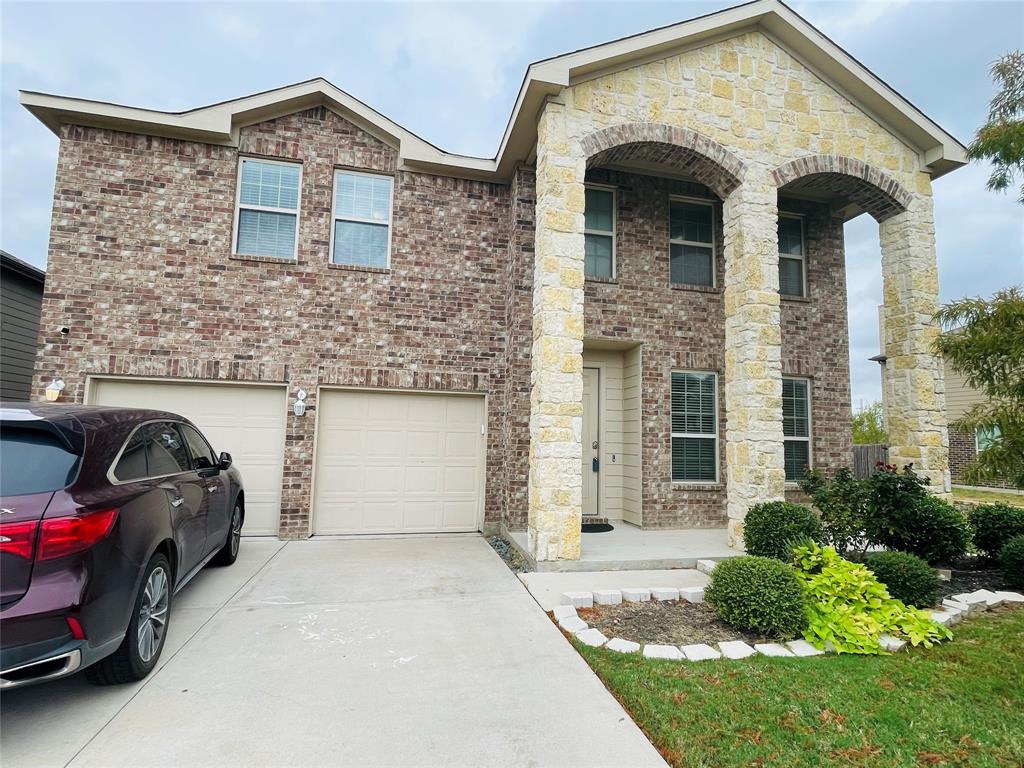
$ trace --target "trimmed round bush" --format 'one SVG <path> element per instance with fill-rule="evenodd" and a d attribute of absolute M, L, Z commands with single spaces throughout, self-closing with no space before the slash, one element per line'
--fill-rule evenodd
<path fill-rule="evenodd" d="M 749 510 L 744 522 L 744 535 L 746 551 L 749 555 L 774 558 L 785 561 L 789 561 L 794 546 L 804 543 L 809 539 L 819 543 L 821 539 L 822 531 L 820 522 L 811 510 L 801 505 L 784 502 L 769 502 L 756 505 Z"/>
<path fill-rule="evenodd" d="M 1009 586 L 1017 588 L 1024 588 L 1024 535 L 1015 537 L 1006 543 L 1000 552 L 999 561 L 1005 580 Z"/>
<path fill-rule="evenodd" d="M 1005 504 L 988 504 L 975 507 L 968 511 L 968 518 L 972 528 L 975 547 L 984 555 L 991 558 L 997 558 L 1001 550 L 1013 537 L 1024 536 L 1024 508 L 1013 507 Z"/>
<path fill-rule="evenodd" d="M 927 608 L 935 604 L 941 582 L 933 568 L 920 558 L 912 554 L 901 552 L 880 552 L 870 555 L 865 563 L 878 580 L 886 586 L 890 595 L 908 606 Z"/>
<path fill-rule="evenodd" d="M 965 555 L 970 538 L 969 525 L 964 515 L 951 504 L 936 496 L 928 495 L 914 501 L 909 515 L 899 522 L 886 526 L 881 526 L 876 530 L 874 540 L 888 549 L 912 553 L 933 565 L 951 563 Z"/>
<path fill-rule="evenodd" d="M 803 588 L 793 568 L 789 565 L 773 558 L 753 556 L 743 556 L 723 560 L 715 567 L 705 591 L 705 601 L 712 605 L 721 619 L 736 628 L 758 632 L 783 639 L 793 638 L 802 632 L 807 623 L 806 603 Z"/>

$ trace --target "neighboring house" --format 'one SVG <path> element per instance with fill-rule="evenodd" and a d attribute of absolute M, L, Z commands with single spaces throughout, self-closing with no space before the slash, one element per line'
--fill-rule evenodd
<path fill-rule="evenodd" d="M 964 147 L 784 4 L 760 1 L 530 65 L 495 159 L 444 153 L 321 78 L 177 114 L 23 91 L 22 103 L 61 138 L 37 396 L 54 375 L 66 381 L 65 400 L 156 406 L 186 414 L 236 457 L 247 482 L 247 531 L 291 538 L 314 534 L 527 530 L 531 554 L 539 560 L 578 559 L 583 513 L 656 528 L 726 527 L 737 544 L 750 505 L 784 496 L 807 464 L 832 470 L 852 462 L 843 221 L 865 212 L 879 220 L 887 309 L 892 461 L 912 461 L 941 488 L 949 485 L 941 366 L 928 349 L 938 292 L 930 181 L 965 163 Z"/>
<path fill-rule="evenodd" d="M 30 399 L 44 286 L 45 272 L 0 249 L 0 400 L 25 401 Z"/>
<path fill-rule="evenodd" d="M 968 485 L 962 474 L 965 469 L 996 435 L 993 431 L 979 428 L 973 433 L 962 431 L 951 426 L 949 430 L 950 466 L 952 482 L 959 485 Z M 945 376 L 947 416 L 951 425 L 963 417 L 972 406 L 986 401 L 987 397 L 983 392 L 968 385 L 963 376 L 946 361 L 945 368 Z M 1004 488 L 1012 488 L 1010 481 L 991 481 L 980 484 L 986 486 Z"/>

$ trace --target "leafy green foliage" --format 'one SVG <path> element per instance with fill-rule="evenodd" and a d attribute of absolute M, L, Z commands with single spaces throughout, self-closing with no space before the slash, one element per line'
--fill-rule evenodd
<path fill-rule="evenodd" d="M 934 569 L 918 556 L 902 552 L 879 552 L 867 557 L 866 566 L 887 589 L 891 596 L 909 606 L 924 608 L 929 608 L 935 604 L 940 584 L 940 580 Z"/>
<path fill-rule="evenodd" d="M 705 599 L 724 621 L 740 629 L 750 630 L 785 639 L 794 637 L 805 628 L 807 620 L 803 589 L 792 567 L 776 559 L 764 557 L 745 556 L 725 559 L 715 567 L 705 591 Z"/>
<path fill-rule="evenodd" d="M 821 649 L 828 642 L 837 653 L 880 654 L 879 638 L 883 634 L 906 637 L 913 645 L 929 647 L 940 640 L 952 637 L 951 632 L 932 620 L 926 611 L 908 607 L 900 601 L 891 597 L 885 586 L 864 566 L 855 564 L 843 559 L 830 547 L 823 548 L 814 544 L 794 550 L 794 560 L 797 576 L 803 581 L 807 597 L 808 625 L 804 632 L 805 639 Z"/>
<path fill-rule="evenodd" d="M 849 468 L 840 468 L 830 482 L 821 470 L 809 470 L 800 484 L 801 489 L 810 497 L 815 508 L 819 513 L 822 532 L 821 542 L 833 546 L 841 556 L 850 550 L 865 550 L 868 543 L 864 536 L 868 489 L 865 482 L 857 479 Z"/>
<path fill-rule="evenodd" d="M 986 504 L 969 509 L 968 515 L 976 548 L 985 555 L 991 558 L 996 558 L 1005 544 L 1014 537 L 1024 535 L 1024 508 L 1012 507 L 1005 504 Z"/>
<path fill-rule="evenodd" d="M 926 481 L 918 477 L 909 465 L 901 471 L 890 465 L 881 467 L 867 481 L 867 495 L 865 530 L 869 541 L 891 550 L 910 552 L 933 564 L 952 562 L 965 554 L 970 538 L 970 533 L 967 521 L 957 509 L 947 502 L 929 494 Z"/>
<path fill-rule="evenodd" d="M 744 522 L 744 537 L 747 554 L 763 557 L 770 557 L 785 561 L 789 560 L 794 545 L 808 539 L 819 542 L 821 534 L 821 524 L 809 509 L 801 505 L 784 502 L 770 502 L 756 505 L 749 510 Z"/>
<path fill-rule="evenodd" d="M 972 159 L 989 159 L 994 166 L 987 185 L 990 190 L 1003 191 L 1012 184 L 1017 173 L 1024 173 L 1024 52 L 1014 51 L 998 59 L 991 67 L 990 73 L 999 90 L 991 102 L 988 121 L 980 128 L 975 139 L 968 149 L 968 157 Z M 1023 184 L 1019 202 L 1024 203 L 1024 186 Z"/>
<path fill-rule="evenodd" d="M 971 435 L 980 428 L 998 435 L 965 470 L 965 481 L 978 484 L 990 481 L 1006 481 L 1024 489 L 1024 295 L 1018 287 L 997 291 L 991 299 L 970 298 L 948 303 L 937 312 L 936 318 L 946 330 L 936 342 L 935 349 L 954 370 L 962 374 L 969 385 L 984 392 L 988 400 L 974 406 L 952 426 Z M 1024 153 L 1024 136 L 1020 149 Z"/>
<path fill-rule="evenodd" d="M 1024 535 L 1015 537 L 1005 544 L 1000 553 L 999 560 L 1006 581 L 1011 587 L 1024 588 Z"/>
<path fill-rule="evenodd" d="M 888 435 L 883 425 L 884 421 L 883 403 L 876 401 L 852 416 L 852 422 L 853 444 L 885 444 L 889 442 Z"/>

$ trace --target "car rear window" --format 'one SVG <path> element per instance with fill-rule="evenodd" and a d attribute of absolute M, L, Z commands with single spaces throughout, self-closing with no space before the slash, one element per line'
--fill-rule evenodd
<path fill-rule="evenodd" d="M 0 431 L 0 495 L 5 497 L 57 491 L 69 485 L 75 478 L 81 457 L 67 447 L 57 435 L 43 430 L 5 426 Z"/>

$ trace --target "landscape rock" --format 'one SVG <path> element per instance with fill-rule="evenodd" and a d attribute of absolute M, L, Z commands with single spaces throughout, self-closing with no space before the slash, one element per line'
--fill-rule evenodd
<path fill-rule="evenodd" d="M 623 593 L 619 590 L 595 590 L 593 593 L 593 602 L 598 605 L 616 605 L 622 603 L 623 599 Z"/>
<path fill-rule="evenodd" d="M 725 641 L 719 643 L 719 647 L 723 656 L 729 659 L 742 659 L 756 654 L 756 650 L 744 641 Z"/>
<path fill-rule="evenodd" d="M 891 652 L 895 652 L 900 650 L 908 644 L 905 640 L 899 639 L 887 634 L 882 634 L 879 639 L 879 645 L 885 650 Z"/>
<path fill-rule="evenodd" d="M 643 647 L 643 655 L 648 658 L 660 659 L 681 660 L 685 658 L 682 652 L 678 647 L 671 645 L 648 644 Z"/>
<path fill-rule="evenodd" d="M 785 642 L 786 647 L 792 652 L 794 656 L 803 657 L 808 657 L 822 655 L 826 652 L 817 648 L 807 641 L 802 639 Z"/>
<path fill-rule="evenodd" d="M 576 608 L 571 605 L 558 605 L 553 608 L 552 612 L 556 620 L 568 617 L 576 617 L 577 615 Z"/>
<path fill-rule="evenodd" d="M 645 602 L 651 599 L 651 588 L 625 588 L 621 590 L 622 599 L 627 602 Z"/>
<path fill-rule="evenodd" d="M 1020 603 L 1024 602 L 1024 595 L 1016 592 L 1008 591 L 996 591 L 994 594 L 1000 598 L 1005 603 Z"/>
<path fill-rule="evenodd" d="M 596 628 L 587 628 L 576 633 L 575 636 L 579 641 L 587 645 L 595 647 L 599 647 L 603 645 L 607 642 L 608 638 Z"/>
<path fill-rule="evenodd" d="M 680 598 L 691 603 L 700 603 L 704 602 L 704 587 L 689 587 L 680 589 Z"/>
<path fill-rule="evenodd" d="M 635 653 L 640 651 L 641 647 L 640 643 L 635 642 L 616 637 L 609 641 L 605 647 L 610 650 L 622 653 Z"/>
<path fill-rule="evenodd" d="M 773 643 L 759 643 L 754 645 L 755 650 L 760 654 L 771 657 L 790 657 L 794 656 L 793 652 L 781 644 Z"/>
<path fill-rule="evenodd" d="M 571 605 L 576 608 L 593 608 L 593 596 L 592 592 L 564 592 L 561 598 L 562 603 Z"/>
<path fill-rule="evenodd" d="M 702 644 L 696 644 L 681 646 L 681 650 L 686 659 L 690 661 L 712 660 L 721 658 L 721 654 L 709 645 L 701 643 Z"/>
<path fill-rule="evenodd" d="M 576 616 L 569 616 L 558 620 L 558 624 L 564 631 L 575 634 L 576 633 L 587 628 L 588 624 L 584 621 Z"/>
<path fill-rule="evenodd" d="M 655 587 L 651 589 L 651 598 L 657 601 L 671 601 L 680 599 L 679 589 L 672 587 Z"/>
<path fill-rule="evenodd" d="M 718 562 L 708 559 L 703 559 L 696 562 L 696 566 L 697 570 L 711 576 L 711 574 Z"/>

